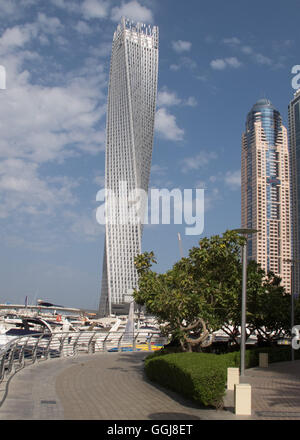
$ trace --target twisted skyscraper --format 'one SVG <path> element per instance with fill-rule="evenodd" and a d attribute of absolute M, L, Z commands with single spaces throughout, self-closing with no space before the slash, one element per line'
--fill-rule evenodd
<path fill-rule="evenodd" d="M 141 252 L 142 224 L 141 217 L 137 220 L 130 215 L 130 204 L 137 204 L 142 202 L 135 195 L 130 201 L 127 195 L 138 194 L 139 189 L 147 193 L 150 173 L 153 143 L 156 96 L 157 92 L 158 62 L 158 28 L 147 26 L 143 24 L 134 24 L 123 18 L 114 35 L 113 40 L 110 70 L 106 130 L 106 144 L 105 187 L 109 194 L 106 199 L 106 226 L 101 295 L 98 313 L 102 316 L 119 311 L 132 300 L 132 290 L 137 287 L 138 279 L 136 270 L 134 266 L 134 257 Z"/>

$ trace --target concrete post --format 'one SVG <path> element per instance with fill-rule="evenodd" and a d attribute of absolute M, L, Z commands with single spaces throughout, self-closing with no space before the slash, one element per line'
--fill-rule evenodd
<path fill-rule="evenodd" d="M 234 386 L 235 384 L 239 384 L 239 368 L 227 368 L 227 390 L 234 390 Z"/>
<path fill-rule="evenodd" d="M 259 367 L 262 368 L 268 368 L 268 353 L 259 353 Z"/>
<path fill-rule="evenodd" d="M 238 415 L 251 415 L 251 386 L 250 384 L 246 384 L 242 383 L 244 384 L 235 384 L 234 398 L 235 414 Z"/>

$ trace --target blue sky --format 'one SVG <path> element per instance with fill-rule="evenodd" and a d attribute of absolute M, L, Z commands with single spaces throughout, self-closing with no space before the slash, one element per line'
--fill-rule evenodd
<path fill-rule="evenodd" d="M 0 273 L 1 279 L 0 302 L 22 303 L 27 294 L 31 303 L 41 298 L 68 306 L 97 308 L 100 295 L 104 234 L 95 217 L 97 191 L 103 187 L 104 167 L 106 101 L 112 36 L 121 16 L 160 26 L 160 46 L 158 100 L 150 187 L 188 189 L 205 187 L 205 225 L 202 237 L 222 233 L 227 229 L 240 227 L 240 165 L 241 137 L 247 113 L 258 98 L 267 97 L 281 113 L 286 126 L 288 101 L 293 97 L 291 68 L 300 63 L 299 48 L 299 1 L 253 1 L 151 0 L 79 0 L 0 0 L 0 64 L 6 68 L 6 90 L 0 90 Z M 180 257 L 177 234 L 181 233 L 184 253 L 199 241 L 199 237 L 184 235 L 185 225 L 147 225 L 144 231 L 143 250 L 154 251 L 158 260 L 157 271 L 165 271 Z"/>

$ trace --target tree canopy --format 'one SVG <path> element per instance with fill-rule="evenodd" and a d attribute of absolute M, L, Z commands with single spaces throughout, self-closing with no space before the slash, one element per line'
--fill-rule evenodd
<path fill-rule="evenodd" d="M 180 341 L 183 350 L 197 350 L 210 344 L 212 332 L 222 328 L 230 335 L 233 341 L 237 342 L 237 330 L 240 324 L 241 308 L 242 268 L 240 256 L 240 250 L 245 241 L 244 237 L 233 231 L 226 231 L 222 236 L 216 235 L 209 238 L 204 238 L 199 241 L 199 245 L 191 249 L 188 256 L 175 263 L 171 269 L 162 274 L 153 271 L 152 266 L 157 263 L 153 252 L 147 252 L 136 257 L 135 264 L 139 277 L 139 286 L 134 292 L 134 300 L 138 304 L 146 307 L 147 312 L 157 317 L 163 331 Z M 248 300 L 247 305 L 247 320 L 248 334 L 258 332 L 263 339 L 271 339 L 281 331 L 288 326 L 288 298 L 280 284 L 280 279 L 271 273 L 266 275 L 257 263 L 253 261 L 248 264 L 247 289 Z"/>

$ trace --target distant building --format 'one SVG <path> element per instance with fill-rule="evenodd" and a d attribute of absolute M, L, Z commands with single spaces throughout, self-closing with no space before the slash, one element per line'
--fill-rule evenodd
<path fill-rule="evenodd" d="M 147 193 L 150 173 L 153 143 L 158 70 L 158 28 L 139 24 L 135 24 L 123 18 L 121 23 L 114 34 L 112 48 L 108 96 L 106 135 L 105 187 L 112 192 L 123 203 L 115 204 L 109 197 L 106 201 L 106 227 L 101 294 L 99 308 L 99 315 L 103 316 L 113 313 L 126 313 L 132 300 L 132 292 L 138 283 L 138 278 L 134 263 L 134 257 L 141 252 L 142 222 L 135 225 L 128 213 L 129 205 L 126 201 L 126 195 L 131 194 L 140 189 Z M 138 198 L 132 203 L 139 203 Z"/>
<path fill-rule="evenodd" d="M 294 97 L 290 103 L 288 108 L 289 130 L 289 143 L 291 162 L 292 186 L 292 250 L 294 271 L 293 272 L 293 292 L 296 296 L 300 294 L 300 273 L 299 269 L 300 251 L 300 88 L 294 95 Z"/>
<path fill-rule="evenodd" d="M 282 120 L 280 114 L 268 99 L 260 99 L 252 108 L 248 114 L 246 122 L 246 129 L 242 136 L 241 193 L 242 217 L 242 228 L 252 228 L 261 231 L 248 236 L 248 258 L 257 261 L 266 272 L 271 271 L 280 277 L 287 292 L 291 292 L 291 265 L 289 261 L 291 257 L 290 172 L 287 130 L 282 124 Z"/>

